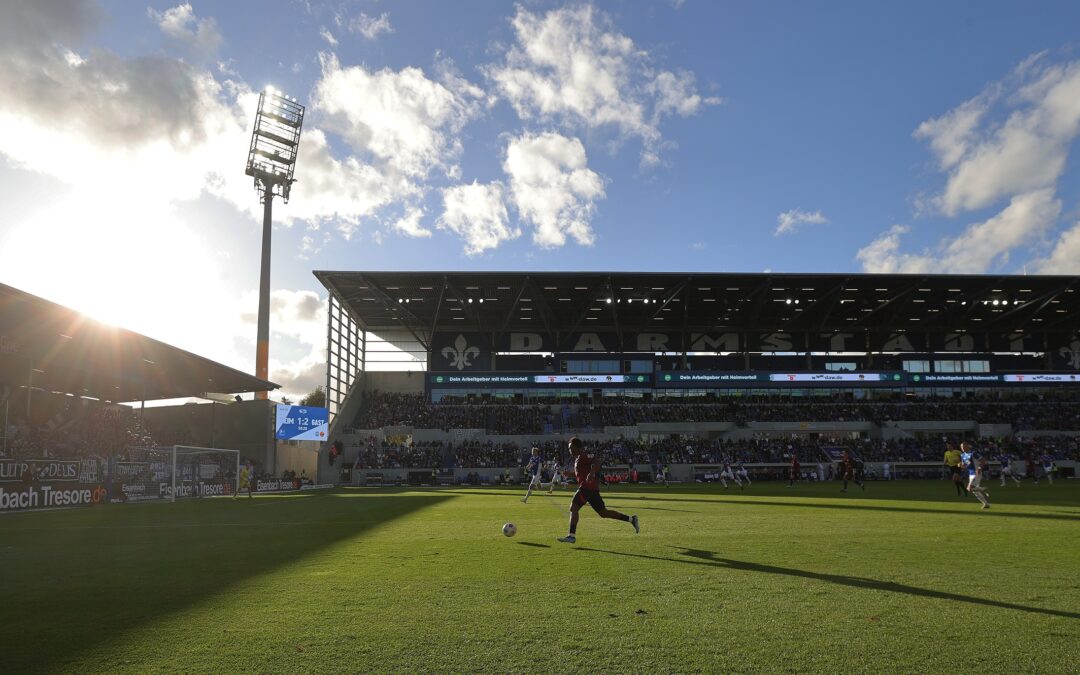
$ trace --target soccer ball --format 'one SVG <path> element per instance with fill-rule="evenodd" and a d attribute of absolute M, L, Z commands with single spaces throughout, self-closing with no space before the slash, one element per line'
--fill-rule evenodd
<path fill-rule="evenodd" d="M 508 522 L 503 525 L 502 530 L 503 534 L 508 537 L 512 537 L 516 534 L 517 530 L 516 526 L 512 522 Z"/>

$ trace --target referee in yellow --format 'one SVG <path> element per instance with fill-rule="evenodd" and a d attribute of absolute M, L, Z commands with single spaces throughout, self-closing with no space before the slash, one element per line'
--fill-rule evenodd
<path fill-rule="evenodd" d="M 961 462 L 961 453 L 950 441 L 944 454 L 944 465 L 949 471 L 958 496 L 964 497 L 964 489 L 962 481 L 960 462 Z"/>

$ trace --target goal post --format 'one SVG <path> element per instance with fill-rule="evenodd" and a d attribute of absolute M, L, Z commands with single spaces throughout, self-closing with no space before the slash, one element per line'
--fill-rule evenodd
<path fill-rule="evenodd" d="M 231 484 L 233 494 L 238 494 L 240 487 L 240 450 L 176 445 L 171 447 L 171 485 L 170 494 L 172 503 L 176 501 L 177 496 L 205 496 L 217 492 L 212 486 Z M 190 480 L 190 487 L 184 484 Z"/>
<path fill-rule="evenodd" d="M 129 448 L 126 457 L 107 463 L 105 478 L 111 499 L 125 502 L 162 501 L 176 502 L 177 497 L 195 497 L 234 494 L 239 487 L 240 450 L 174 445 L 172 446 L 138 447 Z"/>

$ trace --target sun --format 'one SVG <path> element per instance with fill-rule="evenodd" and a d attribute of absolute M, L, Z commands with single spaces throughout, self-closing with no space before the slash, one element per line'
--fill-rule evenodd
<path fill-rule="evenodd" d="M 134 198 L 121 204 L 75 189 L 16 225 L 0 243 L 0 281 L 74 309 L 100 321 L 139 332 L 188 349 L 206 349 L 216 345 L 198 334 L 215 333 L 217 341 L 231 331 L 237 318 L 232 295 L 222 283 L 220 270 L 214 267 L 217 256 L 168 204 L 150 203 Z"/>

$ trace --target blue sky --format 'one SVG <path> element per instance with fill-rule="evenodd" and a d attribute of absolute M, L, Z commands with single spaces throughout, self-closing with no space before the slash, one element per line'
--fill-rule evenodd
<path fill-rule="evenodd" d="M 1075 44 L 1077 3 L 927 2 L 520 2 L 147 2 L 76 0 L 48 3 L 15 1 L 0 28 L 0 88 L 0 280 L 249 371 L 253 366 L 260 210 L 243 168 L 257 92 L 270 84 L 309 106 L 291 204 L 274 206 L 272 378 L 300 394 L 321 380 L 324 292 L 310 274 L 313 269 L 398 269 L 1074 273 L 1080 268 L 1077 174 L 1070 154 L 1080 129 L 1080 57 Z"/>

